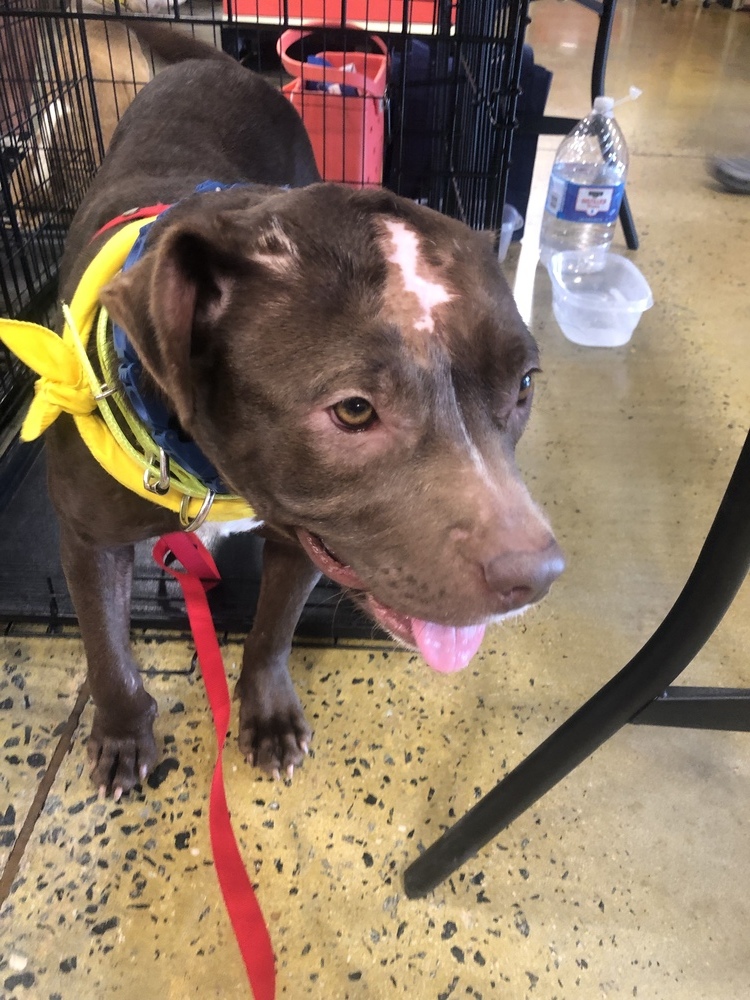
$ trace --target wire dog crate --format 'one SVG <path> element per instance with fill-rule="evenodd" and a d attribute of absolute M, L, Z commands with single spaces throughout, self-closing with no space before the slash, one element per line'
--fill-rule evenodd
<path fill-rule="evenodd" d="M 388 66 L 384 85 L 374 96 L 379 105 L 371 119 L 382 131 L 378 169 L 385 187 L 479 228 L 500 228 L 510 160 L 528 0 L 185 0 L 0 0 L 0 316 L 52 321 L 58 268 L 71 218 L 104 155 L 117 122 L 143 86 L 166 65 L 163 56 L 139 27 L 158 23 L 174 32 L 173 43 L 185 32 L 224 51 L 292 93 L 276 47 L 283 32 L 303 26 L 315 28 L 294 55 L 303 62 L 337 50 L 339 64 L 356 63 L 367 77 L 373 53 Z M 48 508 L 37 510 L 44 470 L 34 456 L 18 461 L 18 448 L 2 452 L 16 431 L 22 406 L 31 390 L 30 374 L 0 346 L 0 524 L 4 538 L 23 538 L 29 530 L 24 511 L 35 509 L 35 523 L 55 523 Z M 52 534 L 39 570 L 25 582 L 0 570 L 0 620 L 66 620 L 67 596 Z M 136 591 L 143 578 L 143 614 L 136 603 L 134 621 L 153 623 L 164 618 L 148 562 L 136 565 Z M 360 102 L 364 96 L 345 85 L 329 90 L 324 71 L 316 86 L 323 89 L 322 116 L 324 144 L 336 102 Z M 335 157 L 325 156 L 325 180 L 347 180 Z M 3 551 L 0 538 L 0 564 L 20 564 L 21 552 Z M 323 609 L 331 608 L 332 596 L 321 591 L 317 601 Z M 370 633 L 370 625 L 352 625 L 349 634 Z M 362 140 L 356 134 L 339 136 L 345 145 Z M 347 634 L 339 612 L 335 634 Z M 295 106 L 302 111 L 305 94 L 296 94 Z M 225 624 L 242 625 L 230 611 Z M 358 116 L 338 115 L 344 126 Z M 216 94 L 216 102 L 233 97 Z"/>
<path fill-rule="evenodd" d="M 0 309 L 13 317 L 36 313 L 53 283 L 66 227 L 108 145 L 115 123 L 140 89 L 161 65 L 127 28 L 137 22 L 157 20 L 220 45 L 247 65 L 285 82 L 274 48 L 281 30 L 304 23 L 323 24 L 322 34 L 353 52 L 363 47 L 359 36 L 370 34 L 388 46 L 389 70 L 384 106 L 386 128 L 383 182 L 397 192 L 466 221 L 470 226 L 492 228 L 499 224 L 508 169 L 528 0 L 243 0 L 224 0 L 222 6 L 203 0 L 168 6 L 169 0 L 70 0 L 0 0 L 0 190 L 2 217 Z M 361 31 L 341 32 L 348 24 Z"/>

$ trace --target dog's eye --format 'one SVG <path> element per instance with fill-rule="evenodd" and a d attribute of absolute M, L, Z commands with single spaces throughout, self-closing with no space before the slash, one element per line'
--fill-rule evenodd
<path fill-rule="evenodd" d="M 351 431 L 360 431 L 368 428 L 377 420 L 377 415 L 371 403 L 362 397 L 350 397 L 339 402 L 332 407 L 332 412 L 337 422 L 343 429 Z"/>
<path fill-rule="evenodd" d="M 520 405 L 526 402 L 532 396 L 534 385 L 534 376 L 537 370 L 532 370 L 525 374 L 520 383 L 517 400 L 517 404 Z"/>

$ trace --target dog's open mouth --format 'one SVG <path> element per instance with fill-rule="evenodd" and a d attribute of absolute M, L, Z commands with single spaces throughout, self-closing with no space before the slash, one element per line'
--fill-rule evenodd
<path fill-rule="evenodd" d="M 330 551 L 319 537 L 303 529 L 297 528 L 297 535 L 309 557 L 324 574 L 344 588 L 355 591 L 370 614 L 386 631 L 410 646 L 417 647 L 428 665 L 437 671 L 446 673 L 458 671 L 467 666 L 481 645 L 485 630 L 485 625 L 449 626 L 426 621 L 403 614 L 385 605 L 369 593 L 366 586 L 353 569 L 342 562 Z"/>

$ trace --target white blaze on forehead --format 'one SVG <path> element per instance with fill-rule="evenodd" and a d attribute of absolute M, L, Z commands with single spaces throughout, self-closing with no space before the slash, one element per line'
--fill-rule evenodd
<path fill-rule="evenodd" d="M 269 226 L 259 234 L 252 259 L 256 262 L 281 275 L 286 275 L 296 267 L 299 257 L 299 252 L 296 245 L 284 230 L 279 219 L 274 216 Z"/>
<path fill-rule="evenodd" d="M 434 333 L 435 321 L 433 313 L 435 307 L 451 300 L 452 296 L 441 283 L 423 275 L 428 271 L 427 265 L 420 256 L 417 234 L 401 222 L 390 220 L 383 220 L 390 234 L 391 251 L 385 258 L 399 268 L 405 292 L 415 295 L 419 306 L 418 315 L 414 321 L 414 330 Z"/>

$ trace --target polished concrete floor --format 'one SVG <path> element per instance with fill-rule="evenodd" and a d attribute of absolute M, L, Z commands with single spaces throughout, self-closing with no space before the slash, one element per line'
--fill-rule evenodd
<path fill-rule="evenodd" d="M 475 663 L 458 677 L 433 674 L 415 656 L 383 646 L 354 649 L 297 648 L 292 673 L 315 730 L 314 752 L 291 784 L 273 784 L 246 768 L 232 744 L 226 755 L 228 796 L 246 863 L 255 880 L 277 954 L 279 997 L 558 1000 L 637 997 L 646 1000 L 747 1000 L 750 989 L 750 734 L 625 728 L 424 901 L 407 900 L 400 880 L 407 863 L 614 674 L 649 636 L 678 594 L 705 535 L 750 422 L 750 198 L 722 193 L 706 176 L 703 157 L 715 150 L 738 151 L 750 144 L 750 15 L 683 0 L 676 9 L 652 0 L 621 0 L 611 51 L 608 90 L 621 97 L 633 83 L 645 93 L 618 113 L 633 155 L 628 189 L 643 245 L 634 258 L 652 286 L 655 301 L 626 348 L 596 351 L 565 342 L 551 314 L 549 279 L 536 265 L 536 238 L 555 139 L 542 141 L 526 237 L 505 262 L 519 302 L 543 350 L 543 376 L 519 462 L 549 511 L 570 566 L 541 607 L 489 635 Z M 6 637 L 0 647 L 0 861 L 18 865 L 0 915 L 0 995 L 8 1000 L 77 1000 L 251 996 L 214 877 L 205 812 L 215 744 L 203 692 L 187 643 L 140 640 L 138 652 L 161 710 L 156 729 L 167 763 L 144 792 L 118 803 L 98 801 L 87 781 L 84 746 L 91 712 L 87 706 L 66 753 L 63 729 L 75 708 L 84 668 L 78 640 Z M 529 33 L 539 61 L 555 71 L 550 113 L 584 114 L 595 17 L 573 3 L 538 0 Z M 750 687 L 750 593 L 746 586 L 710 643 L 682 677 L 685 683 Z M 23 852 L 12 849 L 46 775 L 50 788 Z M 224 648 L 228 673 L 235 676 L 239 645 Z"/>

